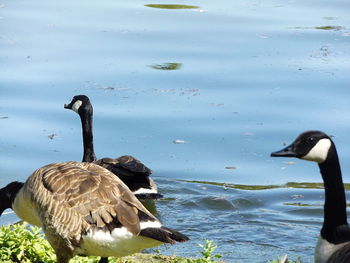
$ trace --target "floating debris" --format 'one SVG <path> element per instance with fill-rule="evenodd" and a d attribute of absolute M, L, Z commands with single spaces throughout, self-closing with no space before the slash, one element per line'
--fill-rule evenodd
<path fill-rule="evenodd" d="M 270 37 L 266 36 L 268 35 L 261 34 L 256 34 L 257 37 L 265 39 Z"/>
<path fill-rule="evenodd" d="M 224 105 L 224 103 L 211 103 L 211 106 L 215 107 L 219 107 Z"/>
<path fill-rule="evenodd" d="M 0 116 L 0 119 L 8 119 L 8 117 L 6 116 Z"/>
<path fill-rule="evenodd" d="M 100 89 L 110 91 L 125 91 L 130 89 L 131 88 L 123 87 L 116 87 L 110 86 L 107 86 L 99 88 Z"/>
<path fill-rule="evenodd" d="M 235 170 L 238 168 L 235 166 L 226 166 L 225 169 L 230 170 Z"/>
<path fill-rule="evenodd" d="M 184 144 L 188 143 L 188 142 L 184 140 L 177 139 L 172 142 L 175 144 Z"/>
<path fill-rule="evenodd" d="M 48 135 L 48 138 L 52 140 L 53 138 L 54 140 L 54 137 L 58 134 L 53 134 L 55 133 Z"/>
<path fill-rule="evenodd" d="M 108 87 L 103 87 L 104 90 L 115 90 L 115 88 L 111 86 L 106 86 Z"/>
<path fill-rule="evenodd" d="M 246 132 L 245 131 L 244 136 L 253 136 L 255 134 L 251 132 Z"/>
<path fill-rule="evenodd" d="M 292 195 L 291 198 L 295 200 L 296 199 L 304 198 L 304 196 L 302 195 Z"/>
<path fill-rule="evenodd" d="M 325 45 L 323 46 L 322 46 L 316 51 L 311 54 L 310 53 L 310 57 L 315 58 L 320 58 L 326 60 L 328 60 L 332 54 L 333 53 L 330 48 L 329 46 Z"/>
<path fill-rule="evenodd" d="M 334 17 L 323 17 L 323 19 L 328 20 L 335 20 L 338 18 Z"/>

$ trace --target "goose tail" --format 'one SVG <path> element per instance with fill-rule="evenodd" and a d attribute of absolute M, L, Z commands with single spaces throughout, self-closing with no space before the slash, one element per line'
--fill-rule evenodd
<path fill-rule="evenodd" d="M 146 228 L 141 230 L 140 235 L 160 241 L 160 242 L 173 244 L 177 242 L 185 242 L 189 240 L 189 238 L 185 235 L 179 232 L 169 228 L 163 227 L 152 227 Z"/>

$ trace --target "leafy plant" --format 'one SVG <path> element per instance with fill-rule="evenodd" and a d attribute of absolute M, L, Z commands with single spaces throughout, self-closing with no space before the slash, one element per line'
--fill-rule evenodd
<path fill-rule="evenodd" d="M 52 263 L 56 263 L 56 258 L 55 253 L 42 232 L 41 228 L 29 225 L 26 223 L 21 223 L 5 226 L 0 226 L 0 263 L 34 263 L 39 262 Z M 199 261 L 172 256 L 154 255 L 138 253 L 127 257 L 119 258 L 109 257 L 109 263 L 189 263 L 201 263 L 206 261 Z M 100 257 L 79 257 L 77 256 L 70 260 L 70 263 L 98 263 Z"/>
<path fill-rule="evenodd" d="M 26 223 L 20 223 L 7 226 L 0 226 L 0 263 L 10 263 L 14 262 L 27 263 L 41 262 L 50 263 L 56 263 L 56 257 L 54 251 L 47 240 L 39 227 L 31 226 Z M 74 257 L 69 263 L 97 263 L 100 257 Z M 117 259 L 112 259 L 108 262 L 117 262 Z"/>
<path fill-rule="evenodd" d="M 18 224 L 7 226 L 0 226 L 0 258 L 1 262 L 13 262 L 30 263 L 40 261 L 44 261 L 48 263 L 53 263 L 57 260 L 52 249 L 47 240 L 44 239 L 44 234 L 41 233 L 41 229 L 37 227 L 30 226 L 24 223 L 20 223 L 22 224 Z"/>
<path fill-rule="evenodd" d="M 200 252 L 203 257 L 203 260 L 205 260 L 200 262 L 210 263 L 215 262 L 213 259 L 218 259 L 222 257 L 221 255 L 215 254 L 213 255 L 214 250 L 218 247 L 217 246 L 214 242 L 210 240 L 206 240 L 205 245 L 198 244 L 204 250 Z"/>
<path fill-rule="evenodd" d="M 31 226 L 25 223 L 21 223 L 7 226 L 0 226 L 0 263 L 11 263 L 15 262 L 22 263 L 33 263 L 37 262 L 56 263 L 56 255 L 39 227 Z M 109 257 L 109 263 L 192 263 L 212 263 L 217 262 L 216 260 L 221 258 L 221 255 L 213 254 L 217 246 L 213 241 L 207 240 L 204 245 L 200 244 L 199 245 L 202 249 L 200 253 L 202 257 L 194 259 L 182 258 L 175 256 L 165 256 L 158 254 L 154 255 L 138 253 L 127 257 L 119 258 Z M 70 263 L 98 263 L 100 257 L 78 257 L 78 256 L 71 259 Z M 301 259 L 297 258 L 296 260 L 288 261 L 284 261 L 290 263 L 302 263 Z M 269 261 L 269 263 L 280 263 L 280 259 Z"/>

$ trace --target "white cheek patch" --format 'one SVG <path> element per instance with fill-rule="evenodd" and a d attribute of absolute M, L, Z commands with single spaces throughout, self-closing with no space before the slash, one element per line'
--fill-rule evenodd
<path fill-rule="evenodd" d="M 82 104 L 82 101 L 81 100 L 77 100 L 72 106 L 72 110 L 77 113 L 78 113 L 78 111 Z"/>
<path fill-rule="evenodd" d="M 318 163 L 323 163 L 327 158 L 328 153 L 330 148 L 331 148 L 331 141 L 328 139 L 322 139 L 317 142 L 317 144 L 304 156 L 300 158 L 302 159 L 312 161 L 314 161 Z"/>

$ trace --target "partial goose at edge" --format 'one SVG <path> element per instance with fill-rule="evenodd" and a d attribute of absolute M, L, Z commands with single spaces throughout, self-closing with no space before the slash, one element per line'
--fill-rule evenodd
<path fill-rule="evenodd" d="M 346 263 L 350 262 L 350 229 L 347 221 L 346 204 L 346 200 L 340 165 L 335 145 L 331 138 L 323 132 L 319 131 L 306 131 L 299 135 L 292 144 L 279 151 L 271 153 L 271 157 L 294 157 L 306 160 L 317 162 L 324 182 L 325 191 L 324 220 L 320 235 L 315 250 L 315 263 Z"/>
<path fill-rule="evenodd" d="M 167 243 L 183 242 L 188 241 L 188 237 L 174 230 L 164 227 L 140 202 L 120 179 L 104 168 L 92 163 L 65 162 L 46 165 L 34 171 L 24 184 L 19 182 L 13 182 L 0 189 L 0 216 L 6 208 L 12 208 L 21 219 L 35 225 L 43 227 L 46 236 L 57 256 L 58 263 L 68 263 L 71 258 L 76 255 L 90 255 L 106 257 L 111 256 L 119 257 L 131 254 L 152 247 Z"/>

